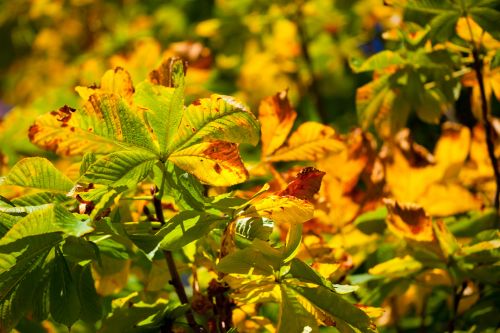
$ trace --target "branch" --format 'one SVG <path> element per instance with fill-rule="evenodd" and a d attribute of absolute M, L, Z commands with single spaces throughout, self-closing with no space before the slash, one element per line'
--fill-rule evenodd
<path fill-rule="evenodd" d="M 500 203 L 500 172 L 498 166 L 498 161 L 495 155 L 494 139 L 493 136 L 494 131 L 490 119 L 486 94 L 484 83 L 484 79 L 482 71 L 483 67 L 483 63 L 481 59 L 478 51 L 475 46 L 472 52 L 474 60 L 473 67 L 475 71 L 480 90 L 481 100 L 482 116 L 484 124 L 486 135 L 486 140 L 488 153 L 494 172 L 495 179 L 496 183 L 496 187 L 494 201 L 494 206 L 498 216 L 499 213 Z"/>
<path fill-rule="evenodd" d="M 454 287 L 453 290 L 453 296 L 452 294 L 453 301 L 452 316 L 450 321 L 448 325 L 448 331 L 449 333 L 453 333 L 455 329 L 455 327 L 457 316 L 458 309 L 460 301 L 467 286 L 467 282 L 464 281 L 460 287 Z"/>
<path fill-rule="evenodd" d="M 178 297 L 182 304 L 189 304 L 189 300 L 186 293 L 183 285 L 173 257 L 172 252 L 164 250 L 163 253 L 166 260 L 169 271 L 171 276 L 171 280 L 170 282 L 173 286 L 175 290 Z M 158 194 L 163 194 L 163 188 L 157 193 L 156 188 L 152 190 L 153 194 L 153 203 L 155 210 L 156 216 L 159 222 L 163 225 L 165 224 L 165 220 L 164 216 L 161 202 L 161 198 Z M 185 315 L 188 323 L 191 328 L 195 332 L 201 333 L 206 331 L 202 326 L 198 325 L 194 317 L 191 307 L 189 306 Z M 162 188 L 164 182 L 162 180 Z"/>

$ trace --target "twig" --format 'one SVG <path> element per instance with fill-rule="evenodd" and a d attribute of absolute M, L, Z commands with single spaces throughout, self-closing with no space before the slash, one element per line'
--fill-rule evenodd
<path fill-rule="evenodd" d="M 496 187 L 494 201 L 494 206 L 498 216 L 499 213 L 500 203 L 500 172 L 498 166 L 498 161 L 495 155 L 495 151 L 493 133 L 493 127 L 489 118 L 489 114 L 487 101 L 485 89 L 484 84 L 484 79 L 482 71 L 483 64 L 478 51 L 476 47 L 474 47 L 473 52 L 473 56 L 474 60 L 473 67 L 476 73 L 478 84 L 479 84 L 481 99 L 482 116 L 484 124 L 486 135 L 486 140 L 488 153 L 494 172 L 495 179 L 496 183 Z"/>
<path fill-rule="evenodd" d="M 164 250 L 163 253 L 166 260 L 169 271 L 171 276 L 171 280 L 170 282 L 174 288 L 179 299 L 182 304 L 189 304 L 189 300 L 186 293 L 181 279 L 178 271 L 171 251 Z M 161 201 L 161 197 L 154 194 L 161 194 L 163 193 L 162 189 L 157 193 L 156 188 L 152 190 L 153 194 L 153 203 L 155 210 L 156 216 L 159 222 L 163 225 L 165 224 L 165 220 L 162 207 Z M 201 333 L 206 331 L 202 326 L 198 325 L 194 317 L 191 307 L 189 307 L 186 312 L 185 316 L 189 325 L 193 330 L 195 332 Z M 163 180 L 162 183 L 163 186 Z"/>
<path fill-rule="evenodd" d="M 449 333 L 453 333 L 455 329 L 456 319 L 457 319 L 457 315 L 459 304 L 467 285 L 467 281 L 464 281 L 460 287 L 454 287 L 453 290 L 453 301 L 452 316 L 449 322 L 448 327 L 448 331 Z"/>

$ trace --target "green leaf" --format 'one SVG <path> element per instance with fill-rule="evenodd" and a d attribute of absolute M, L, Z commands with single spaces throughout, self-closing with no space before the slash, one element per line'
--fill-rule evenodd
<path fill-rule="evenodd" d="M 69 328 L 78 320 L 80 311 L 80 304 L 77 290 L 77 286 L 67 263 L 62 254 L 56 248 L 56 255 L 53 261 L 53 265 L 51 273 L 50 290 L 50 312 L 54 320 L 65 325 Z"/>
<path fill-rule="evenodd" d="M 385 69 L 390 66 L 401 66 L 406 64 L 406 61 L 397 53 L 393 51 L 388 50 L 384 50 L 372 56 L 366 60 L 362 62 L 355 60 L 350 60 L 351 67 L 355 73 L 370 71 L 376 71 Z"/>
<path fill-rule="evenodd" d="M 184 90 L 183 84 L 177 88 L 167 87 L 159 85 L 155 85 L 146 81 L 139 84 L 134 95 L 134 101 L 137 106 L 146 109 L 146 118 L 158 141 L 160 148 L 160 153 L 167 153 L 167 148 L 172 142 L 173 138 L 178 130 L 179 125 L 182 117 L 184 106 L 184 100 L 183 96 Z"/>
<path fill-rule="evenodd" d="M 6 244 L 28 236 L 38 235 L 56 232 L 64 232 L 66 235 L 81 236 L 92 231 L 93 229 L 89 224 L 88 219 L 83 221 L 78 218 L 74 215 L 58 204 L 47 205 L 41 209 L 35 211 L 18 221 L 7 233 L 0 241 L 0 245 Z"/>
<path fill-rule="evenodd" d="M 481 231 L 495 228 L 497 215 L 493 209 L 488 209 L 483 212 L 470 212 L 465 216 L 454 219 L 447 220 L 448 227 L 452 233 L 458 237 L 473 237 Z"/>
<path fill-rule="evenodd" d="M 303 333 L 315 333 L 319 332 L 319 328 L 315 319 L 304 307 L 299 301 L 297 296 L 293 290 L 288 288 L 284 285 L 280 285 L 281 295 L 281 300 L 277 333 L 284 333 L 294 332 Z"/>
<path fill-rule="evenodd" d="M 126 297 L 113 300 L 112 306 L 113 308 L 112 313 L 102 322 L 102 326 L 99 331 L 101 333 L 109 333 L 122 332 L 137 333 L 158 332 L 158 328 L 146 329 L 142 327 L 138 327 L 139 323 L 153 316 L 163 315 L 164 311 L 167 306 L 167 300 L 160 298 L 154 303 L 146 303 L 139 300 L 137 293 L 133 293 Z"/>
<path fill-rule="evenodd" d="M 460 17 L 460 13 L 456 12 L 444 12 L 432 18 L 429 24 L 431 28 L 430 31 L 430 35 L 437 40 L 442 42 L 447 41 L 454 35 L 455 31 L 456 23 Z"/>
<path fill-rule="evenodd" d="M 90 152 L 104 154 L 129 148 L 140 148 L 157 153 L 157 148 L 154 143 L 145 124 L 131 108 L 125 99 L 116 94 L 97 92 L 90 96 L 83 109 L 77 111 L 66 106 L 38 118 L 35 123 L 30 129 L 30 139 L 33 143 L 62 155 L 82 155 Z"/>
<path fill-rule="evenodd" d="M 67 193 L 73 186 L 73 182 L 53 166 L 51 162 L 44 158 L 38 157 L 34 157 L 30 158 L 25 158 L 18 162 L 10 171 L 6 177 L 0 179 L 0 185 L 14 185 L 39 189 Z"/>
<path fill-rule="evenodd" d="M 408 0 L 404 6 L 406 10 L 410 10 L 428 14 L 441 14 L 446 12 L 457 11 L 457 9 L 453 7 L 448 1 L 436 0 Z M 399 2 L 401 0 L 395 0 L 395 2 Z"/>
<path fill-rule="evenodd" d="M 84 175 L 85 178 L 97 184 L 110 185 L 116 187 L 120 186 L 135 185 L 147 177 L 157 159 L 156 154 L 143 150 L 125 150 L 112 153 L 104 156 L 100 158 L 89 167 Z"/>
<path fill-rule="evenodd" d="M 373 211 L 367 212 L 362 214 L 355 219 L 354 223 L 359 230 L 366 234 L 372 234 L 376 233 L 381 234 L 385 231 L 386 227 L 385 220 L 387 216 L 387 208 L 384 206 Z"/>
<path fill-rule="evenodd" d="M 168 221 L 164 227 L 156 235 L 164 238 L 160 241 L 160 248 L 164 250 L 175 250 L 180 249 L 184 246 L 208 234 L 209 231 L 215 228 L 218 224 L 227 220 L 226 218 L 202 212 L 194 211 L 183 211 L 178 214 Z"/>
<path fill-rule="evenodd" d="M 324 311 L 326 313 L 334 317 L 338 317 L 361 332 L 371 333 L 376 332 L 374 325 L 366 314 L 361 310 L 342 298 L 341 296 L 325 288 L 320 286 L 313 288 L 300 286 L 292 284 L 288 284 L 288 287 L 304 297 L 317 307 Z"/>
<path fill-rule="evenodd" d="M 359 88 L 356 93 L 356 109 L 359 122 L 364 129 L 368 128 L 379 111 L 385 96 L 389 89 L 388 80 L 389 76 L 385 75 L 376 79 L 376 80 L 370 82 Z"/>
<path fill-rule="evenodd" d="M 235 143 L 249 143 L 255 145 L 259 142 L 259 124 L 255 117 L 242 103 L 231 97 L 222 95 L 213 95 L 209 98 L 204 98 L 194 102 L 190 105 L 186 109 L 178 130 L 177 135 L 171 146 L 172 150 L 179 150 L 203 141 L 207 141 L 220 140 Z"/>
<path fill-rule="evenodd" d="M 35 193 L 24 195 L 12 199 L 12 203 L 18 206 L 41 206 L 52 203 L 56 202 L 61 203 L 72 199 L 66 195 L 61 193 L 45 192 L 38 192 Z"/>
<path fill-rule="evenodd" d="M 257 238 L 266 241 L 270 238 L 269 237 L 273 230 L 274 224 L 272 220 L 267 218 L 255 217 L 244 217 L 236 220 L 236 232 L 237 234 L 250 240 Z"/>
<path fill-rule="evenodd" d="M 218 271 L 225 273 L 247 274 L 270 275 L 279 270 L 281 263 L 281 252 L 275 249 L 265 242 L 258 239 L 255 239 L 249 247 L 233 252 L 221 259 L 217 267 Z"/>
<path fill-rule="evenodd" d="M 303 228 L 302 224 L 291 224 L 287 235 L 285 247 L 283 249 L 283 262 L 286 263 L 293 259 L 297 253 L 301 245 L 302 237 L 302 232 Z"/>
<path fill-rule="evenodd" d="M 75 281 L 79 298 L 80 308 L 80 317 L 82 320 L 93 324 L 102 319 L 104 313 L 101 299 L 97 293 L 94 285 L 94 281 L 92 277 L 90 265 L 86 265 L 85 267 L 77 266 L 77 271 L 75 275 L 77 281 Z"/>
<path fill-rule="evenodd" d="M 204 190 L 203 186 L 199 183 L 195 177 L 176 166 L 170 162 L 165 163 L 165 195 L 171 196 L 174 200 L 176 205 L 185 210 L 203 210 L 204 206 L 204 198 L 203 194 Z M 162 171 L 155 167 L 155 184 L 161 184 Z"/>
<path fill-rule="evenodd" d="M 91 242 L 79 237 L 70 236 L 66 238 L 66 239 L 62 248 L 64 255 L 68 256 L 68 259 L 74 261 L 97 260 L 99 256 L 99 249 L 95 243 Z"/>
<path fill-rule="evenodd" d="M 442 113 L 445 112 L 448 106 L 443 96 L 436 90 L 424 90 L 420 98 L 420 103 L 416 107 L 416 112 L 419 118 L 425 122 L 433 124 L 439 124 L 439 119 Z"/>
<path fill-rule="evenodd" d="M 400 257 L 394 258 L 379 264 L 369 269 L 369 273 L 373 275 L 380 275 L 385 277 L 394 278 L 405 277 L 417 272 L 421 271 L 423 267 L 422 263 L 407 254 L 406 256 L 399 258 Z"/>
<path fill-rule="evenodd" d="M 59 233 L 50 233 L 42 235 L 30 236 L 7 243 L 0 244 L 0 331 L 5 332 L 9 332 L 29 308 L 31 303 L 26 300 L 31 300 L 36 287 L 40 280 L 41 268 L 44 263 L 47 256 L 54 246 L 62 241 L 62 235 Z"/>

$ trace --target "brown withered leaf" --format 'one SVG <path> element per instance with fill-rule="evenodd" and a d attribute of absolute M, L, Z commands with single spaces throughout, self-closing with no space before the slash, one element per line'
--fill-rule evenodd
<path fill-rule="evenodd" d="M 297 114 L 291 105 L 287 95 L 289 91 L 285 90 L 266 98 L 260 103 L 258 117 L 261 124 L 262 155 L 266 156 L 270 155 L 280 147 L 285 141 L 292 128 L 297 115 Z"/>
<path fill-rule="evenodd" d="M 312 167 L 306 167 L 299 172 L 294 180 L 289 183 L 287 187 L 283 190 L 277 193 L 280 196 L 293 196 L 305 200 L 312 201 L 314 196 L 319 190 L 321 186 L 321 182 L 325 172 L 316 169 Z"/>
<path fill-rule="evenodd" d="M 173 79 L 174 79 L 173 73 L 177 72 L 174 66 L 179 64 L 179 58 L 171 57 L 167 61 L 163 61 L 159 67 L 151 72 L 150 72 L 149 76 L 149 80 L 153 83 L 158 85 L 162 85 L 168 87 L 174 87 L 175 83 Z M 187 69 L 187 62 L 183 59 L 182 63 L 184 74 L 185 76 Z"/>

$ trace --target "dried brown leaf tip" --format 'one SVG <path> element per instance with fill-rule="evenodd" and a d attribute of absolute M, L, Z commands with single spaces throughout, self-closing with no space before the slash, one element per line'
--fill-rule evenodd
<path fill-rule="evenodd" d="M 288 184 L 286 188 L 278 193 L 277 194 L 281 196 L 293 196 L 305 200 L 312 201 L 315 194 L 319 191 L 321 184 L 322 179 L 325 174 L 325 172 L 316 169 L 312 167 L 306 167 L 299 172 L 294 180 Z"/>

